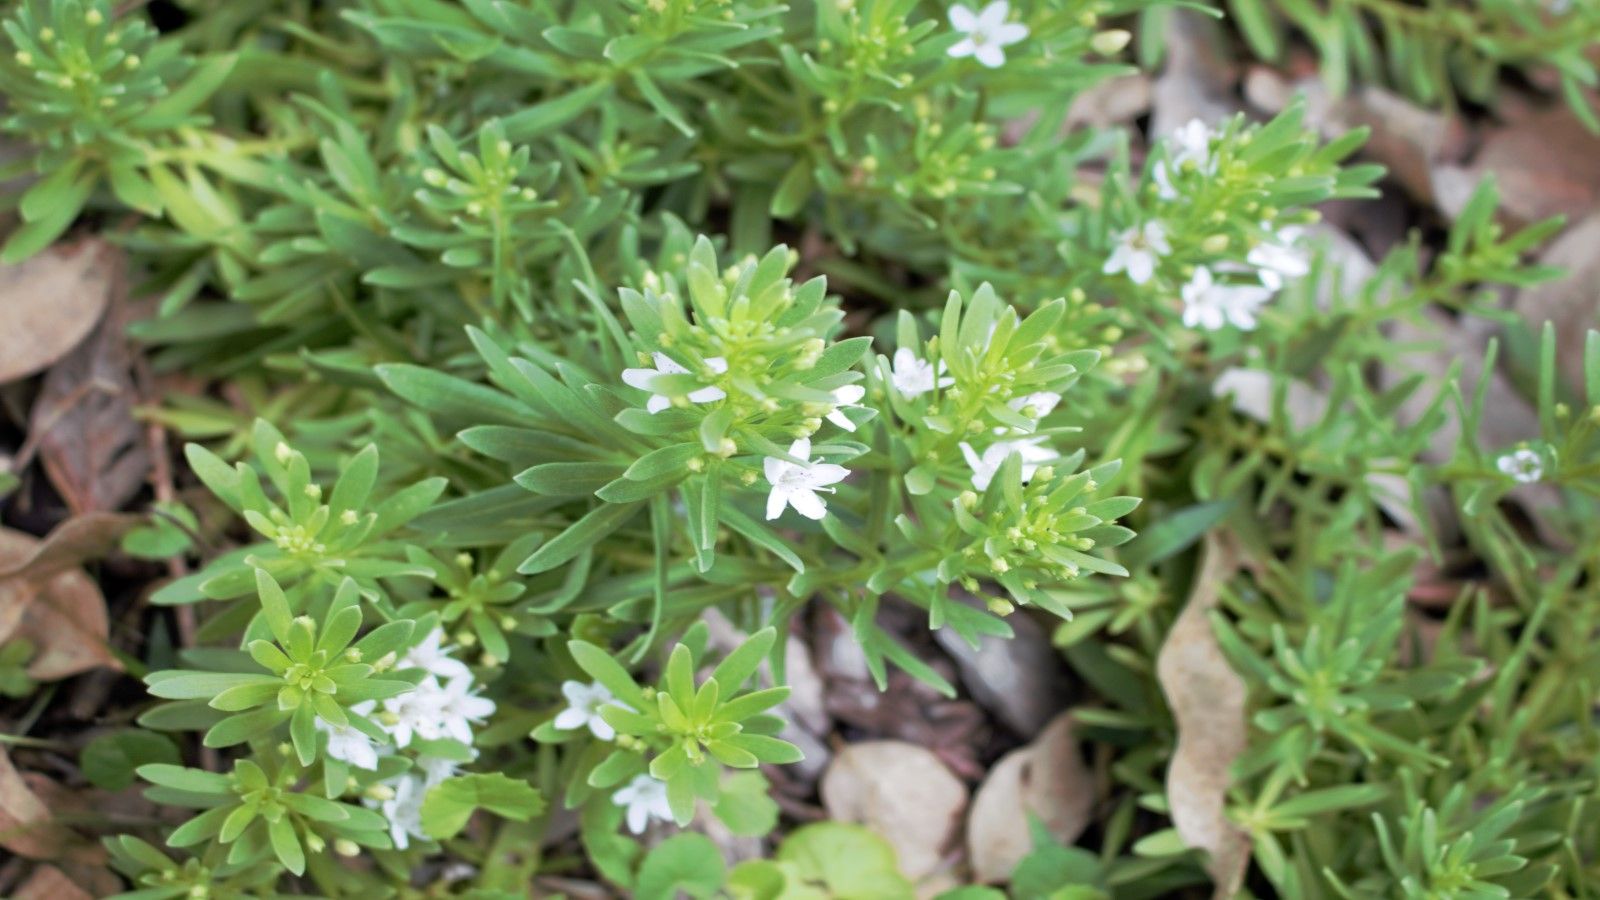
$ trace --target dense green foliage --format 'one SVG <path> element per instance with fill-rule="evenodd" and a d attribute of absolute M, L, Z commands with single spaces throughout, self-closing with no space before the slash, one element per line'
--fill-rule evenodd
<path fill-rule="evenodd" d="M 975 644 L 1021 614 L 1044 618 L 1091 694 L 1077 711 L 1080 737 L 1106 749 L 1099 819 L 1080 850 L 1040 836 L 1010 885 L 1015 897 L 1149 897 L 1223 875 L 1168 825 L 1167 767 L 1180 734 L 1156 673 L 1161 643 L 1191 594 L 1221 592 L 1210 633 L 1249 693 L 1247 748 L 1231 767 L 1230 817 L 1248 841 L 1250 887 L 1296 898 L 1581 895 L 1599 872 L 1600 820 L 1589 814 L 1600 751 L 1594 726 L 1600 341 L 1592 336 L 1585 386 L 1558 382 L 1552 340 L 1508 322 L 1543 429 L 1520 446 L 1484 446 L 1485 384 L 1422 369 L 1405 378 L 1420 357 L 1385 334 L 1442 306 L 1458 316 L 1498 316 L 1487 289 L 1551 277 L 1523 260 L 1557 224 L 1506 234 L 1494 220 L 1494 185 L 1483 185 L 1437 255 L 1404 245 L 1356 284 L 1324 255 L 1316 203 L 1373 195 L 1381 170 L 1355 160 L 1363 133 L 1321 142 L 1296 106 L 1270 122 L 1193 123 L 1136 156 L 1126 131 L 1062 128 L 1073 95 L 1119 72 L 1134 23 L 1168 12 L 1145 0 L 1061 0 L 979 11 L 915 0 L 772 3 L 761 0 L 367 0 L 182 4 L 186 22 L 166 35 L 101 0 L 24 0 L 7 18 L 6 128 L 38 148 L 5 258 L 27 258 L 77 224 L 100 223 L 128 247 L 159 310 L 134 328 L 158 368 L 229 382 L 233 401 L 179 394 L 150 416 L 186 437 L 191 470 L 252 535 L 152 599 L 201 611 L 200 644 L 144 680 L 156 699 L 139 724 L 224 751 L 221 772 L 153 760 L 137 769 L 154 801 L 195 812 L 184 824 L 110 842 L 133 896 L 413 896 L 434 855 L 472 864 L 450 890 L 520 897 L 535 873 L 581 868 L 641 897 L 912 896 L 878 839 L 835 824 L 793 830 L 766 859 L 726 870 L 709 840 L 683 833 L 646 854 L 633 835 L 711 815 L 736 835 L 766 835 L 779 819 L 758 766 L 798 759 L 783 732 L 783 639 L 811 604 L 831 604 L 851 625 L 880 687 L 897 667 L 949 694 L 956 690 L 879 619 L 895 603 Z M 1233 1 L 1243 34 L 1263 56 L 1279 52 L 1280 19 L 1309 35 L 1331 73 L 1382 69 L 1347 6 L 1370 7 L 1402 80 L 1423 97 L 1485 93 L 1501 64 L 1553 63 L 1569 86 L 1593 82 L 1594 8 L 1549 13 L 1486 0 L 1439 31 L 1412 5 Z M 1421 622 L 1405 600 L 1423 560 L 1448 553 L 1480 562 L 1493 576 L 1452 598 L 1442 622 Z M 583 862 L 537 850 L 558 809 L 576 809 Z M 1535 481 L 1549 491 L 1542 538 L 1502 501 Z M 743 645 L 714 647 L 700 618 L 713 608 L 746 632 Z M 30 691 L 12 657 L 0 649 L 0 692 Z M 1196 583 L 1198 546 L 1233 560 Z"/>

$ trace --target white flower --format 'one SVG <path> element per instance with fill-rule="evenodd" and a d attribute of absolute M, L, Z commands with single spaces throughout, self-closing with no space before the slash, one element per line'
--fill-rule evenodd
<path fill-rule="evenodd" d="M 652 357 L 656 368 L 630 368 L 623 371 L 621 376 L 624 383 L 652 394 L 646 405 L 647 411 L 653 414 L 671 406 L 671 396 L 655 390 L 652 385 L 659 376 L 691 374 L 689 370 L 661 352 L 653 352 Z M 693 403 L 707 403 L 725 398 L 726 394 L 720 387 L 708 386 L 689 392 L 686 398 Z M 712 357 L 705 360 L 706 367 L 719 374 L 726 372 L 728 367 L 725 359 L 721 357 Z"/>
<path fill-rule="evenodd" d="M 1184 306 L 1182 322 L 1187 327 L 1216 331 L 1230 323 L 1241 330 L 1250 330 L 1256 327 L 1256 316 L 1259 310 L 1271 297 L 1271 290 L 1259 285 L 1235 285 L 1216 282 L 1210 270 L 1201 266 L 1181 291 Z"/>
<path fill-rule="evenodd" d="M 1021 478 L 1025 482 L 1032 478 L 1040 466 L 1058 458 L 1060 454 L 1043 445 L 1044 437 L 999 440 L 986 448 L 980 457 L 968 443 L 962 442 L 959 446 L 967 462 L 973 471 L 972 482 L 977 490 L 986 490 L 1004 461 L 1014 452 L 1021 456 Z"/>
<path fill-rule="evenodd" d="M 903 346 L 895 351 L 890 379 L 893 386 L 902 396 L 909 400 L 938 387 L 949 387 L 955 383 L 952 377 L 943 377 L 946 371 L 946 364 L 941 359 L 936 372 L 932 363 L 918 357 L 912 349 Z"/>
<path fill-rule="evenodd" d="M 589 684 L 568 680 L 561 685 L 561 690 L 570 705 L 556 716 L 552 723 L 556 729 L 575 730 L 587 727 L 596 738 L 607 741 L 614 739 L 616 733 L 614 728 L 601 717 L 600 710 L 602 706 L 615 703 L 615 698 L 605 686 L 599 683 Z"/>
<path fill-rule="evenodd" d="M 1180 194 L 1172 180 L 1172 176 L 1186 164 L 1192 165 L 1196 170 L 1206 173 L 1214 172 L 1215 160 L 1211 157 L 1210 144 L 1214 134 L 1213 130 L 1200 119 L 1192 119 L 1170 136 L 1167 141 L 1167 158 L 1156 162 L 1152 170 L 1152 176 L 1157 185 L 1159 197 L 1164 200 L 1175 200 Z"/>
<path fill-rule="evenodd" d="M 442 680 L 470 675 L 470 671 L 465 663 L 449 656 L 450 650 L 443 646 L 445 635 L 443 629 L 436 627 L 422 642 L 408 650 L 397 662 L 397 668 L 420 668 L 437 678 Z"/>
<path fill-rule="evenodd" d="M 791 506 L 802 515 L 813 520 L 820 520 L 826 515 L 826 506 L 818 492 L 832 493 L 834 489 L 830 486 L 843 480 L 848 474 L 848 470 L 836 464 L 810 461 L 811 444 L 809 439 L 802 438 L 793 442 L 788 451 L 789 455 L 807 462 L 798 464 L 774 457 L 766 457 L 763 462 L 765 476 L 771 485 L 765 518 L 772 520 L 778 518 L 787 506 Z"/>
<path fill-rule="evenodd" d="M 393 792 L 393 796 L 376 804 L 379 811 L 389 822 L 391 839 L 398 850 L 408 849 L 410 839 L 426 837 L 422 824 L 422 803 L 431 786 L 416 774 L 407 773 L 385 783 Z"/>
<path fill-rule="evenodd" d="M 437 740 L 442 736 L 440 713 L 443 688 L 438 680 L 431 676 L 425 677 L 412 691 L 383 700 L 384 712 L 376 719 L 393 739 L 397 747 L 407 747 L 415 737 L 427 740 Z"/>
<path fill-rule="evenodd" d="M 425 786 L 430 788 L 439 784 L 457 774 L 460 765 L 457 761 L 443 757 L 423 756 L 416 759 L 417 769 L 421 772 Z"/>
<path fill-rule="evenodd" d="M 1020 23 L 1008 23 L 1009 3 L 1004 0 L 995 0 L 976 13 L 965 5 L 957 4 L 950 8 L 949 17 L 952 27 L 966 36 L 948 50 L 949 55 L 957 58 L 971 56 L 986 67 L 997 68 L 1005 63 L 1004 47 L 1017 43 L 1028 36 L 1028 28 Z"/>
<path fill-rule="evenodd" d="M 1500 456 L 1496 463 L 1498 470 L 1519 483 L 1534 483 L 1543 479 L 1544 463 L 1537 451 L 1526 448 L 1522 448 Z"/>
<path fill-rule="evenodd" d="M 319 716 L 315 721 L 315 727 L 328 735 L 326 751 L 329 756 L 361 769 L 373 770 L 377 768 L 379 754 L 372 738 L 351 724 L 335 725 L 324 720 Z M 375 705 L 371 700 L 351 707 L 351 712 L 361 715 L 367 715 Z"/>
<path fill-rule="evenodd" d="M 1310 258 L 1307 252 L 1296 245 L 1304 230 L 1298 227 L 1292 226 L 1281 229 L 1273 238 L 1254 247 L 1247 256 L 1247 261 L 1258 269 L 1261 282 L 1269 289 L 1275 291 L 1281 289 L 1287 279 L 1303 277 L 1310 272 Z"/>
<path fill-rule="evenodd" d="M 636 776 L 625 786 L 615 792 L 612 798 L 613 804 L 626 807 L 626 820 L 629 830 L 635 834 L 643 834 L 651 819 L 669 822 L 674 819 L 668 798 L 666 783 L 646 774 Z"/>
<path fill-rule="evenodd" d="M 1160 257 L 1170 253 L 1171 249 L 1164 226 L 1159 221 L 1150 221 L 1143 225 L 1127 229 L 1118 236 L 1118 243 L 1104 265 L 1103 272 L 1108 275 L 1125 272 L 1130 280 L 1139 285 L 1147 283 L 1153 276 Z"/>
<path fill-rule="evenodd" d="M 1049 391 L 1041 391 L 1011 400 L 1008 405 L 1012 409 L 1036 419 L 1041 419 L 1050 414 L 1062 399 L 1060 394 Z"/>
<path fill-rule="evenodd" d="M 828 421 L 849 432 L 855 432 L 856 426 L 844 413 L 845 408 L 858 405 L 865 395 L 865 387 L 858 384 L 852 384 L 839 387 L 832 392 L 836 406 L 826 417 Z"/>
<path fill-rule="evenodd" d="M 473 724 L 482 724 L 497 708 L 493 701 L 473 693 L 473 680 L 469 677 L 452 679 L 445 684 L 438 698 L 438 729 L 446 736 L 470 746 L 473 740 L 472 729 Z"/>

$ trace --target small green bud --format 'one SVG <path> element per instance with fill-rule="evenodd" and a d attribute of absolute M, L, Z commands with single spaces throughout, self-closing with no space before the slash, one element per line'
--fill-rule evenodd
<path fill-rule="evenodd" d="M 14 58 L 19 65 L 26 67 L 31 67 L 34 61 L 33 55 L 25 51 L 17 51 Z"/>
<path fill-rule="evenodd" d="M 305 496 L 313 500 L 320 499 L 322 492 L 321 486 L 316 484 L 307 484 L 303 490 Z"/>
<path fill-rule="evenodd" d="M 348 662 L 355 663 L 359 663 L 363 656 L 362 651 L 355 647 L 350 647 L 344 651 L 343 656 Z"/>
<path fill-rule="evenodd" d="M 339 838 L 334 843 L 334 849 L 336 853 L 347 858 L 358 856 L 361 852 L 358 844 L 347 838 Z"/>
<path fill-rule="evenodd" d="M 986 604 L 989 611 L 997 616 L 1004 617 L 1008 616 L 1014 612 L 1015 608 L 1014 604 L 1002 598 L 990 598 Z"/>
<path fill-rule="evenodd" d="M 724 458 L 728 458 L 736 454 L 738 450 L 736 442 L 730 438 L 725 437 L 720 440 L 717 452 L 720 457 Z"/>
<path fill-rule="evenodd" d="M 392 799 L 395 795 L 393 788 L 383 784 L 375 784 L 368 787 L 364 792 L 367 797 L 380 802 Z"/>
<path fill-rule="evenodd" d="M 85 13 L 84 20 L 87 25 L 94 27 L 101 25 L 104 21 L 104 15 L 97 9 L 92 8 Z"/>
<path fill-rule="evenodd" d="M 1217 255 L 1222 253 L 1228 248 L 1230 241 L 1229 237 L 1224 234 L 1216 234 L 1208 237 L 1202 242 L 1201 247 L 1202 251 L 1211 255 Z"/>
<path fill-rule="evenodd" d="M 502 630 L 509 631 L 514 630 L 518 624 L 518 620 L 514 617 L 510 615 L 505 615 L 499 618 L 499 625 Z"/>
<path fill-rule="evenodd" d="M 285 442 L 280 441 L 276 445 L 273 451 L 276 461 L 280 464 L 286 465 L 291 459 L 294 453 L 291 447 Z"/>
<path fill-rule="evenodd" d="M 1131 33 L 1123 29 L 1112 29 L 1096 34 L 1090 41 L 1091 48 L 1098 54 L 1104 56 L 1111 56 L 1118 53 L 1128 46 L 1131 39 Z"/>
<path fill-rule="evenodd" d="M 326 849 L 326 840 L 316 833 L 312 832 L 305 835 L 305 842 L 307 849 L 314 853 L 320 853 Z"/>

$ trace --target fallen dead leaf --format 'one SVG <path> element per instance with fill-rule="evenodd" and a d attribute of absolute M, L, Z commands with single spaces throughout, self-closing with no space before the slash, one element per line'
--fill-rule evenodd
<path fill-rule="evenodd" d="M 80 343 L 101 318 L 110 296 L 118 252 L 101 240 L 89 239 L 73 243 L 58 244 L 23 262 L 12 265 L 0 265 L 0 383 L 12 381 L 50 366 Z"/>
<path fill-rule="evenodd" d="M 1525 120 L 1492 131 L 1469 166 L 1439 166 L 1433 174 L 1440 210 L 1453 220 L 1463 210 L 1479 180 L 1493 172 L 1500 189 L 1499 215 L 1514 224 L 1525 224 L 1557 215 L 1578 216 L 1592 211 L 1600 201 L 1600 137 L 1590 133 L 1580 121 L 1564 109 L 1551 109 L 1534 113 Z"/>
<path fill-rule="evenodd" d="M 1074 731 L 1071 712 L 1059 714 L 1033 742 L 1006 755 L 995 765 L 975 795 L 967 822 L 966 841 L 974 878 L 981 883 L 1007 882 L 1017 865 L 1032 849 L 1030 817 L 1037 817 L 1061 844 L 1072 845 L 1088 824 L 1096 793 L 1092 772 L 1085 766 Z"/>
<path fill-rule="evenodd" d="M 1166 62 L 1151 91 L 1152 114 L 1150 131 L 1153 136 L 1167 136 L 1192 119 L 1215 123 L 1232 115 L 1239 107 L 1234 95 L 1239 73 L 1232 61 L 1232 55 L 1224 50 L 1224 38 L 1220 28 L 1213 20 L 1192 10 L 1174 9 L 1169 16 L 1166 31 Z"/>
<path fill-rule="evenodd" d="M 821 798 L 831 819 L 865 824 L 894 845 L 903 874 L 916 882 L 936 872 L 954 839 L 967 803 L 967 788 L 932 752 L 914 744 L 897 741 L 871 741 L 847 745 L 841 750 L 821 781 Z"/>
<path fill-rule="evenodd" d="M 1521 315 L 1533 333 L 1537 335 L 1547 321 L 1555 329 L 1558 373 L 1570 388 L 1580 388 L 1584 384 L 1583 355 L 1586 332 L 1600 327 L 1600 211 L 1568 228 L 1551 243 L 1541 256 L 1541 264 L 1559 267 L 1568 271 L 1564 277 L 1525 288 L 1514 298 L 1513 309 Z"/>
<path fill-rule="evenodd" d="M 20 855 L 34 859 L 49 860 L 65 859 L 86 862 L 96 861 L 104 856 L 101 849 L 52 819 L 49 807 L 31 790 L 23 776 L 13 765 L 4 748 L 0 746 L 0 846 Z"/>
<path fill-rule="evenodd" d="M 59 869 L 53 866 L 41 865 L 35 869 L 28 879 L 12 895 L 12 900 L 92 900 L 92 895 L 86 891 Z"/>
<path fill-rule="evenodd" d="M 125 277 L 119 256 L 110 264 L 112 283 L 108 308 L 95 330 L 48 371 L 29 419 L 29 442 L 36 447 L 46 474 L 74 514 L 120 508 L 139 491 L 151 466 L 141 426 L 135 419 L 136 391 L 131 373 L 132 359 L 126 337 Z"/>
<path fill-rule="evenodd" d="M 1209 620 L 1209 612 L 1218 605 L 1223 585 L 1241 566 L 1235 550 L 1216 536 L 1208 536 L 1203 546 L 1202 560 L 1186 605 L 1165 640 L 1157 658 L 1158 680 L 1176 719 L 1178 740 L 1165 782 L 1173 823 L 1186 845 L 1208 853 L 1206 868 L 1215 885 L 1214 898 L 1232 897 L 1238 892 L 1250 857 L 1250 843 L 1246 834 L 1226 818 L 1225 807 L 1232 763 L 1244 751 L 1247 742 L 1246 685 L 1223 656 Z"/>
<path fill-rule="evenodd" d="M 26 669 L 31 678 L 54 681 L 98 667 L 121 668 L 120 664 L 108 649 L 109 627 L 104 599 L 96 583 L 79 567 L 82 562 L 105 554 L 125 530 L 143 520 L 138 516 L 98 513 L 67 520 L 42 541 L 21 532 L 0 528 L 0 640 L 26 636 L 38 649 Z"/>
<path fill-rule="evenodd" d="M 1014 633 L 1011 639 L 990 635 L 980 637 L 980 645 L 976 650 L 952 629 L 944 628 L 934 632 L 935 641 L 956 661 L 964 684 L 974 699 L 1019 736 L 1037 735 L 1053 717 L 1068 704 L 1069 684 L 1059 653 L 1054 647 L 1046 630 L 1027 614 L 1019 614 L 1007 619 Z M 969 597 L 962 597 L 962 602 L 977 603 Z"/>

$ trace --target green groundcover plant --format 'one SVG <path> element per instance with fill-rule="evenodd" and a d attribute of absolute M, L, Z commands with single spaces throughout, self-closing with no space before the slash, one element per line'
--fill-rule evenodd
<path fill-rule="evenodd" d="M 1373 196 L 1381 170 L 1354 160 L 1364 133 L 1322 141 L 1295 106 L 1271 121 L 1191 122 L 1138 155 L 1121 129 L 1063 128 L 1073 96 L 1132 67 L 1129 27 L 1171 11 L 1151 0 L 1059 0 L 975 7 L 913 0 L 363 0 L 162 4 L 125 10 L 100 0 L 21 0 L 5 17 L 4 130 L 32 145 L 5 259 L 26 259 L 75 226 L 99 224 L 130 250 L 156 312 L 133 327 L 158 369 L 229 381 L 254 409 L 183 394 L 148 414 L 186 437 L 192 472 L 251 536 L 151 598 L 199 611 L 198 642 L 152 668 L 141 728 L 190 737 L 220 763 L 206 770 L 159 752 L 122 754 L 175 823 L 108 842 L 131 898 L 285 896 L 523 896 L 535 875 L 586 872 L 638 897 L 913 897 L 882 838 L 840 822 L 779 831 L 771 857 L 729 867 L 695 823 L 766 836 L 780 821 L 763 769 L 801 758 L 785 735 L 784 638 L 811 604 L 831 605 L 849 624 L 880 687 L 892 668 L 955 693 L 879 616 L 892 603 L 973 644 L 1037 615 L 1091 691 L 1077 728 L 1108 755 L 1096 826 L 1082 847 L 1058 847 L 1042 829 L 1007 889 L 1013 897 L 1154 897 L 1208 880 L 1288 897 L 1580 897 L 1596 883 L 1600 581 L 1600 338 L 1590 335 L 1584 385 L 1558 379 L 1553 337 L 1505 322 L 1541 431 L 1519 446 L 1484 445 L 1486 381 L 1424 372 L 1380 383 L 1411 358 L 1386 332 L 1436 311 L 1501 319 L 1492 291 L 1553 276 L 1524 260 L 1559 224 L 1503 231 L 1486 181 L 1436 252 L 1414 239 L 1358 283 L 1325 252 L 1317 203 Z M 1388 33 L 1395 72 L 1428 99 L 1549 55 L 1572 95 L 1592 80 L 1593 6 L 1480 1 L 1439 32 L 1406 3 L 1225 3 L 1258 53 L 1277 54 L 1286 24 L 1309 34 L 1333 71 L 1382 69 L 1365 25 L 1339 31 L 1341 9 Z M 1227 814 L 1248 846 L 1248 870 L 1229 876 L 1172 828 L 1163 778 L 1179 734 L 1155 673 L 1160 644 L 1193 589 L 1202 536 L 1238 561 L 1221 573 L 1210 631 L 1249 693 L 1247 748 L 1231 767 Z M 1423 631 L 1405 602 L 1421 561 L 1462 549 L 1494 574 Z M 1546 492 L 1537 530 L 1502 501 L 1534 484 Z M 735 647 L 713 642 L 701 616 L 714 609 L 745 634 Z M 1001 896 L 973 885 L 948 898 Z"/>

